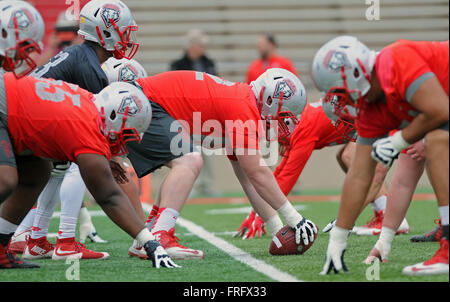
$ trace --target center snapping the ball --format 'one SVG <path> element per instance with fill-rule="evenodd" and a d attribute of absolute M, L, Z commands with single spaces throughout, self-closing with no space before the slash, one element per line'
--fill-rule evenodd
<path fill-rule="evenodd" d="M 302 239 L 299 244 L 296 244 L 295 239 L 295 233 L 294 229 L 289 226 L 285 226 L 277 232 L 272 241 L 269 250 L 270 254 L 275 255 L 300 255 L 306 252 L 312 245 L 317 237 L 317 233 L 314 234 L 314 241 L 305 246 Z"/>

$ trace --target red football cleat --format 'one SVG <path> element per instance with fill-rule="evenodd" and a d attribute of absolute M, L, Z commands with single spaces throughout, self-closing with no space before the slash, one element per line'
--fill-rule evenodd
<path fill-rule="evenodd" d="M 46 236 L 36 239 L 29 238 L 27 244 L 23 257 L 26 259 L 35 259 L 52 258 L 53 252 L 55 248 L 55 246 L 49 243 Z"/>
<path fill-rule="evenodd" d="M 71 237 L 73 238 L 57 239 L 57 243 L 54 251 L 52 257 L 53 260 L 78 259 L 105 259 L 109 258 L 109 254 L 105 252 L 98 252 L 87 249 L 85 245 L 75 241 L 75 238 Z"/>
<path fill-rule="evenodd" d="M 8 247 L 8 252 L 13 253 L 21 254 L 24 252 L 27 245 L 27 241 L 30 236 L 31 232 L 31 228 L 17 235 L 13 235 L 11 239 L 10 243 Z"/>
<path fill-rule="evenodd" d="M 202 250 L 196 250 L 185 247 L 178 243 L 179 239 L 175 235 L 175 229 L 173 228 L 168 231 L 160 231 L 153 233 L 156 238 L 167 252 L 170 257 L 175 260 L 196 259 L 203 259 L 205 256 Z M 145 249 L 140 255 L 141 258 L 146 258 Z"/>
<path fill-rule="evenodd" d="M 414 276 L 431 275 L 437 275 L 442 274 L 449 275 L 449 241 L 446 239 L 442 239 L 440 242 L 440 247 L 433 257 L 430 260 L 410 266 L 403 268 L 403 274 L 408 275 Z"/>

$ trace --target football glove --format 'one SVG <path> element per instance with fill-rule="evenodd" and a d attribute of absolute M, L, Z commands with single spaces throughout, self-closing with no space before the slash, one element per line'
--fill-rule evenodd
<path fill-rule="evenodd" d="M 302 220 L 294 227 L 296 239 L 296 244 L 300 244 L 301 240 L 303 240 L 304 245 L 308 245 L 309 243 L 314 241 L 315 234 L 317 234 L 318 230 L 315 224 L 311 221 L 304 218 L 302 218 Z"/>
<path fill-rule="evenodd" d="M 405 149 L 411 145 L 405 141 L 402 135 L 402 131 L 397 131 L 394 135 L 384 138 L 377 140 L 373 145 L 373 149 L 371 153 L 372 158 L 378 162 L 382 163 L 385 167 L 390 168 L 396 158 L 398 158 L 400 152 Z"/>
<path fill-rule="evenodd" d="M 331 231 L 331 229 L 335 226 L 336 222 L 336 219 L 334 219 L 324 227 L 322 231 L 323 233 L 327 233 L 327 232 Z"/>
<path fill-rule="evenodd" d="M 247 233 L 243 238 L 244 239 L 252 239 L 256 234 L 258 231 L 258 238 L 261 238 L 262 234 L 265 235 L 266 233 L 264 222 L 260 216 L 256 214 L 255 217 L 255 218 L 250 227 L 250 228 Z"/>
<path fill-rule="evenodd" d="M 330 233 L 330 237 L 326 255 L 326 260 L 322 271 L 319 275 L 328 275 L 332 269 L 336 275 L 340 271 L 349 272 L 344 262 L 344 255 L 346 250 L 346 246 L 348 234 L 348 231 L 335 226 Z"/>
<path fill-rule="evenodd" d="M 161 266 L 167 268 L 177 268 L 181 267 L 173 262 L 165 250 L 157 240 L 150 240 L 145 243 L 144 248 L 148 257 L 153 263 L 153 267 L 160 268 Z"/>
<path fill-rule="evenodd" d="M 241 225 L 238 229 L 233 235 L 233 237 L 244 236 L 252 226 L 253 223 L 255 219 L 256 213 L 252 210 L 244 220 Z"/>

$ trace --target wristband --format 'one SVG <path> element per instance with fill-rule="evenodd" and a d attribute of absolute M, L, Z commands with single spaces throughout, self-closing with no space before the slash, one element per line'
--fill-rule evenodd
<path fill-rule="evenodd" d="M 150 241 L 151 240 L 155 240 L 155 238 L 151 232 L 146 228 L 144 228 L 136 237 L 135 239 L 138 241 L 141 246 L 144 246 L 146 242 Z"/>
<path fill-rule="evenodd" d="M 405 149 L 412 145 L 411 144 L 405 141 L 402 135 L 402 131 L 398 131 L 391 137 L 391 141 L 393 146 L 395 150 L 400 152 Z"/>

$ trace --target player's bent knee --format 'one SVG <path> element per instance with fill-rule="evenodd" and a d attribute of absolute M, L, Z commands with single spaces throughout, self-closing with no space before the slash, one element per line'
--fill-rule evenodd
<path fill-rule="evenodd" d="M 0 202 L 14 191 L 17 186 L 18 182 L 18 176 L 17 171 L 15 168 L 7 166 L 0 166 Z"/>
<path fill-rule="evenodd" d="M 425 137 L 424 143 L 425 151 L 425 156 L 430 155 L 438 150 L 440 150 L 437 152 L 442 152 L 443 148 L 444 149 L 448 150 L 449 138 L 449 132 L 444 130 L 438 129 L 428 133 Z"/>

